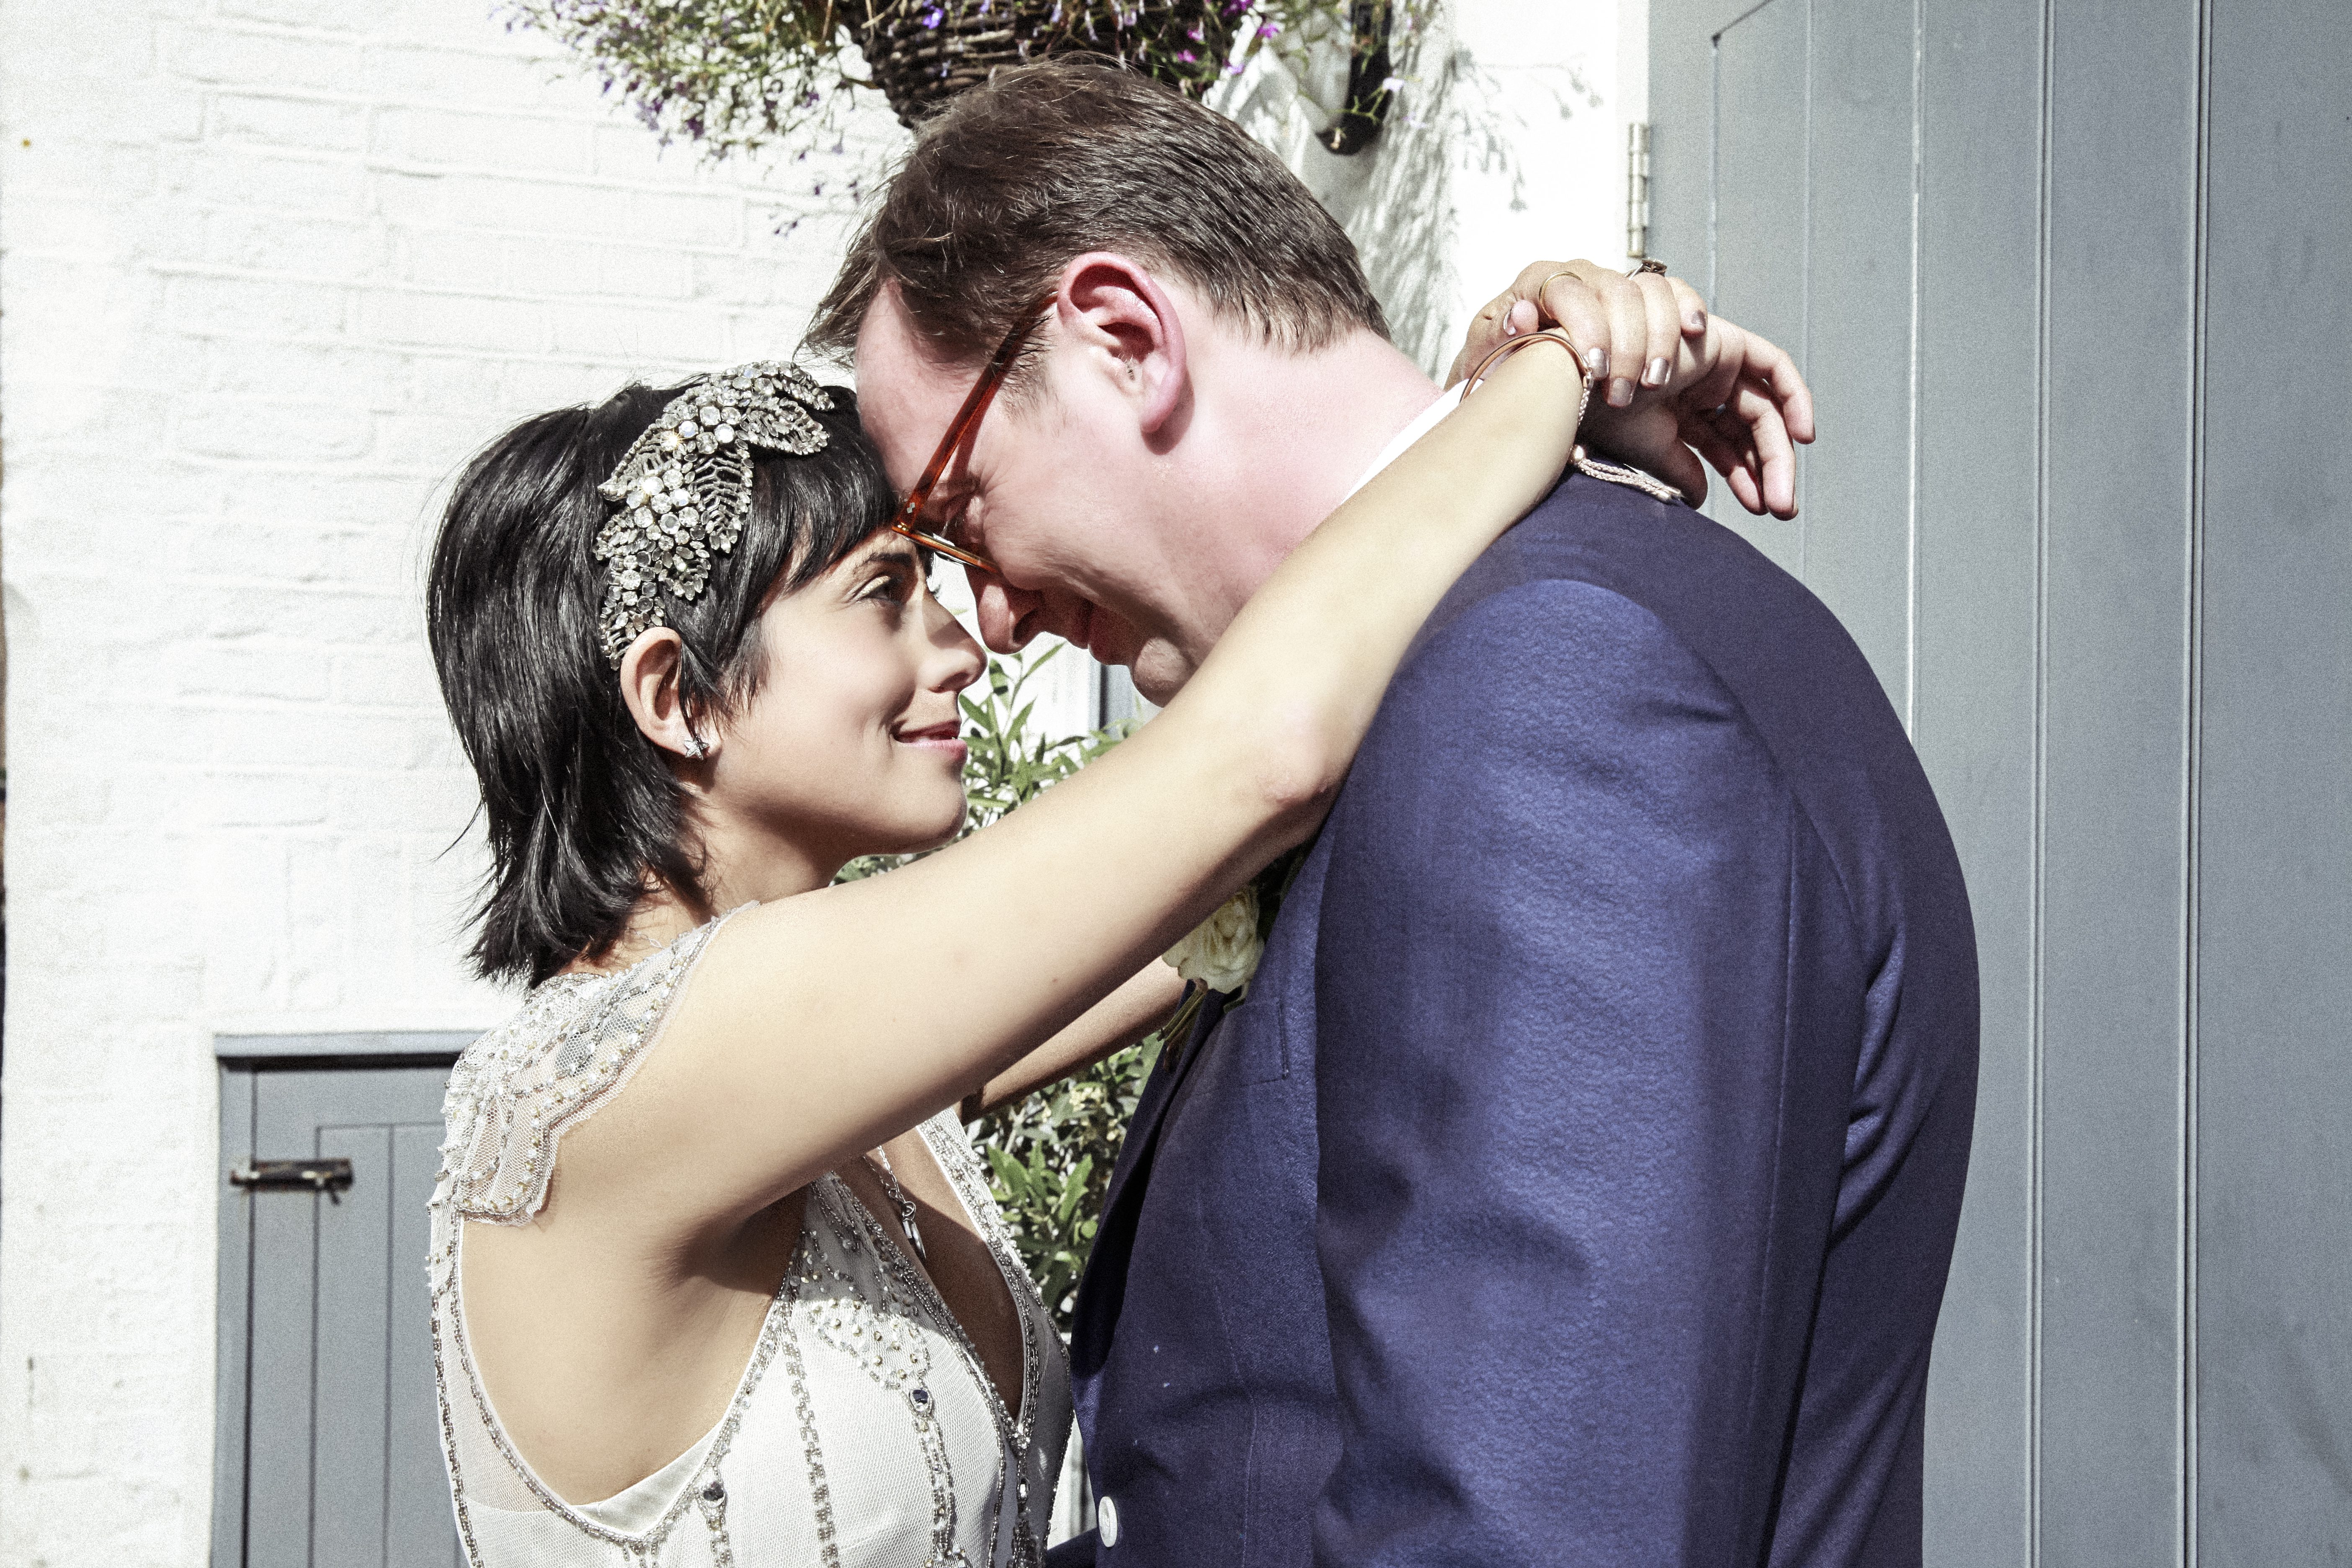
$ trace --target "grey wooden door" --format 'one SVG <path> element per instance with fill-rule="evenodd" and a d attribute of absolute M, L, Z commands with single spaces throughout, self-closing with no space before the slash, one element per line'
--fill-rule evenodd
<path fill-rule="evenodd" d="M 1652 0 L 1653 251 L 1709 289 L 1717 308 L 1798 352 L 1821 400 L 1822 447 L 1801 463 L 1802 521 L 1788 526 L 1710 508 L 1806 580 L 1850 626 L 1909 725 L 1953 825 L 1970 880 L 1983 962 L 1985 1052 L 1971 1184 L 1930 1386 L 1927 1556 L 1939 1565 L 2352 1563 L 2352 395 L 2341 368 L 2352 338 L 2352 8 L 2336 0 Z"/>
<path fill-rule="evenodd" d="M 273 1189 L 231 1195 L 224 1216 L 221 1486 L 215 1507 L 215 1568 L 445 1568 L 461 1563 L 438 1444 L 425 1269 L 428 1200 L 436 1167 L 446 1066 L 264 1066 L 224 1072 L 224 1160 L 342 1157 L 351 1161 L 351 1186 L 332 1194 Z"/>

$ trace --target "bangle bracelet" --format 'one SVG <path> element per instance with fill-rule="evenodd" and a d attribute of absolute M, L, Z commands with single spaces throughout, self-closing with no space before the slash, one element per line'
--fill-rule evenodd
<path fill-rule="evenodd" d="M 1588 477 L 1634 489 L 1659 500 L 1673 503 L 1685 502 L 1681 490 L 1636 468 L 1592 458 L 1580 442 L 1572 450 L 1569 466 Z M 1465 399 L 1499 360 L 1538 340 L 1549 339 L 1567 350 L 1575 358 L 1581 383 L 1578 416 L 1580 433 L 1589 406 L 1592 380 L 1566 334 L 1556 328 L 1508 339 L 1485 354 L 1464 382 L 1462 395 Z"/>
<path fill-rule="evenodd" d="M 1576 363 L 1584 392 L 1580 405 L 1580 423 L 1591 393 L 1591 374 L 1585 371 L 1573 343 L 1563 331 L 1556 328 L 1549 328 L 1505 340 L 1486 353 L 1465 378 L 1462 395 L 1465 398 L 1502 359 L 1537 342 L 1549 341 L 1565 349 Z"/>

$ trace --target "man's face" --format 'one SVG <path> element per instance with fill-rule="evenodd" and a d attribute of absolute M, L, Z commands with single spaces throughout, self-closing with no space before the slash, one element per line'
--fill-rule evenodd
<path fill-rule="evenodd" d="M 1164 701 L 1190 673 L 1191 662 L 1179 651 L 1168 589 L 1182 564 L 1171 559 L 1157 510 L 1165 490 L 1165 458 L 1145 440 L 1115 378 L 1088 362 L 1089 349 L 1059 342 L 1056 319 L 1035 329 L 1047 352 L 1022 392 L 1001 395 L 936 488 L 927 518 L 964 545 L 997 563 L 1001 574 L 970 572 L 983 638 L 997 652 L 1013 652 L 1043 632 L 1087 647 L 1102 662 L 1129 666 L 1144 695 Z M 860 417 L 901 494 L 915 483 L 978 376 L 978 367 L 942 364 L 915 332 L 893 288 L 886 288 L 866 317 L 857 343 Z"/>

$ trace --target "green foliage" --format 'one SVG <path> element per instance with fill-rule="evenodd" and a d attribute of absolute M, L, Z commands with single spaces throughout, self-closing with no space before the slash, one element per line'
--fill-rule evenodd
<path fill-rule="evenodd" d="M 548 34 L 574 53 L 608 94 L 618 95 L 664 142 L 682 139 L 698 142 L 714 154 L 745 151 L 799 131 L 818 129 L 850 83 L 840 57 L 850 40 L 846 24 L 828 0 L 514 0 L 501 8 L 510 27 L 520 24 Z"/>
<path fill-rule="evenodd" d="M 1125 1131 L 1160 1044 L 1157 1034 L 1044 1090 L 990 1113 L 975 1130 L 975 1140 L 990 1166 L 993 1192 L 1043 1298 L 1066 1332 L 1077 1279 L 1094 1241 L 1101 1203 Z M 967 817 L 959 837 L 989 825 L 1072 773 L 1125 737 L 1129 728 L 1122 724 L 1086 735 L 1048 738 L 1032 725 L 1034 702 L 1024 691 L 1031 676 L 1063 650 L 1058 647 L 1018 668 L 992 658 L 984 683 L 960 700 L 965 721 Z M 882 874 L 919 856 L 877 856 L 856 860 L 840 874 L 842 881 Z"/>
<path fill-rule="evenodd" d="M 1108 1184 L 1129 1123 L 1160 1044 L 1157 1035 L 1040 1092 L 989 1114 L 974 1135 L 992 1169 L 992 1184 L 1025 1264 L 1064 1332 L 1068 1332 L 1077 1280 L 1092 1247 Z"/>
<path fill-rule="evenodd" d="M 967 725 L 966 793 L 969 805 L 966 832 L 986 826 L 1072 773 L 1123 739 L 1129 728 L 1122 723 L 1085 736 L 1048 739 L 1030 725 L 1035 702 L 1024 697 L 1025 685 L 1037 670 L 1066 649 L 1058 646 L 1013 672 L 999 660 L 991 659 L 984 695 L 976 700 L 968 692 L 959 700 Z"/>
<path fill-rule="evenodd" d="M 877 89 L 853 69 L 866 29 L 890 26 L 892 17 L 931 31 L 971 12 L 1010 16 L 1009 0 L 505 0 L 499 9 L 509 22 L 543 32 L 566 47 L 608 93 L 619 97 L 663 142 L 689 141 L 715 157 L 763 150 L 805 153 L 835 136 L 856 93 Z M 1135 34 L 1129 58 L 1150 74 L 1194 94 L 1239 71 L 1260 52 L 1271 53 L 1304 87 L 1311 51 L 1353 44 L 1358 22 L 1371 16 L 1343 0 L 1224 0 L 1211 24 L 1236 40 L 1229 50 L 1184 31 Z M 1130 37 L 1142 8 L 1136 0 L 1063 0 L 1049 10 L 1052 35 L 1108 47 L 1108 39 Z M 1399 49 L 1434 13 L 1439 0 L 1386 0 Z"/>

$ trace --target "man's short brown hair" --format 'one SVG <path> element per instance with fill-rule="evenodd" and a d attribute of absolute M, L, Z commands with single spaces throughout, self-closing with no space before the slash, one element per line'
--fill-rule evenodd
<path fill-rule="evenodd" d="M 1286 167 L 1228 120 L 1116 63 L 1078 54 L 1008 70 L 961 95 L 928 125 L 853 243 L 809 335 L 813 346 L 846 353 L 884 284 L 895 282 L 916 331 L 953 363 L 983 360 L 1076 255 L 1113 250 L 1170 271 L 1201 292 L 1215 310 L 1289 350 L 1315 351 L 1360 328 L 1386 336 L 1386 323 L 1346 233 Z"/>

